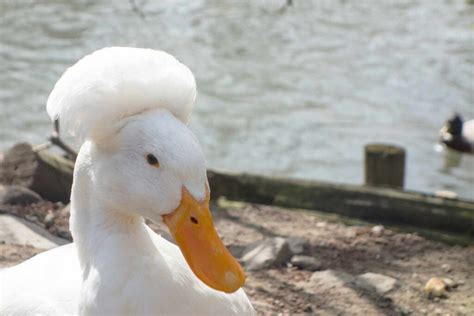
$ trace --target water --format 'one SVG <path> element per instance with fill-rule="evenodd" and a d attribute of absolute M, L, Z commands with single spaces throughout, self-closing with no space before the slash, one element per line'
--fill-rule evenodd
<path fill-rule="evenodd" d="M 275 175 L 350 183 L 363 183 L 363 146 L 370 142 L 386 142 L 400 145 L 408 149 L 406 188 L 428 192 L 442 189 L 455 191 L 462 197 L 474 199 L 474 156 L 459 156 L 436 148 L 437 132 L 451 111 L 458 111 L 468 118 L 474 118 L 474 8 L 463 1 L 322 1 L 294 0 L 294 6 L 284 8 L 284 1 L 144 1 L 32 1 L 0 0 L 0 148 L 6 149 L 18 140 L 26 140 L 36 144 L 44 140 L 51 127 L 44 109 L 49 92 L 65 68 L 87 53 L 105 46 L 137 46 L 163 49 L 176 56 L 194 71 L 198 84 L 199 94 L 191 126 L 201 141 L 211 167 Z"/>

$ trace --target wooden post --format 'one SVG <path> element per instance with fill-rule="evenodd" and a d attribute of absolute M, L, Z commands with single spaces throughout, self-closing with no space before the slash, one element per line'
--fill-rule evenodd
<path fill-rule="evenodd" d="M 408 231 L 416 231 L 430 238 L 468 245 L 474 244 L 474 202 L 455 199 L 448 199 L 423 193 L 409 192 L 397 189 L 321 182 L 297 179 L 286 179 L 238 173 L 209 170 L 208 175 L 212 200 L 223 196 L 229 200 L 279 206 L 291 209 L 304 209 L 321 211 L 388 225 L 395 225 Z"/>
<path fill-rule="evenodd" d="M 382 144 L 369 144 L 365 146 L 365 184 L 371 186 L 377 186 L 397 188 L 403 188 L 404 184 L 405 166 L 405 150 L 402 148 L 397 146 Z"/>

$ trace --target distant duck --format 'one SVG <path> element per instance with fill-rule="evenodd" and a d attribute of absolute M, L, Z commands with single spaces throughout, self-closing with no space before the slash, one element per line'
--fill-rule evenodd
<path fill-rule="evenodd" d="M 459 152 L 469 153 L 474 154 L 474 120 L 471 120 L 464 122 L 462 118 L 459 114 L 455 113 L 447 121 L 445 125 L 440 131 L 440 141 L 448 147 Z"/>

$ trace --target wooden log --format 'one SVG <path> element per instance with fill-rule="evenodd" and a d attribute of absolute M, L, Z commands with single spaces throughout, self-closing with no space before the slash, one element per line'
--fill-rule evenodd
<path fill-rule="evenodd" d="M 5 153 L 3 161 L 0 162 L 0 183 L 7 185 L 20 185 L 28 188 L 34 191 L 46 199 L 54 202 L 59 201 L 66 203 L 69 202 L 72 184 L 74 163 L 71 161 L 60 156 L 51 154 L 44 150 L 36 152 L 33 150 L 32 146 L 26 143 L 19 143 Z"/>
<path fill-rule="evenodd" d="M 398 188 L 403 188 L 404 184 L 405 166 L 405 150 L 402 148 L 397 146 L 381 144 L 370 144 L 365 147 L 365 185 Z"/>
<path fill-rule="evenodd" d="M 352 185 L 334 184 L 312 181 L 283 179 L 261 176 L 213 171 L 208 171 L 212 199 L 223 196 L 231 200 L 242 201 L 293 208 L 316 210 L 332 213 L 379 223 L 416 227 L 439 230 L 469 237 L 474 243 L 474 202 L 444 198 L 431 195 L 386 188 L 380 188 Z"/>
<path fill-rule="evenodd" d="M 303 180 L 287 179 L 210 170 L 208 174 L 212 198 L 216 199 L 222 196 L 232 200 L 286 207 L 296 209 L 316 210 L 379 223 L 429 231 L 433 234 L 439 231 L 459 237 L 463 244 L 474 243 L 474 202 L 445 198 L 432 195 L 387 188 L 337 184 Z M 72 183 L 73 162 L 45 151 L 36 152 L 27 144 L 19 144 L 6 153 L 0 165 L 0 183 L 21 185 L 30 188 L 48 200 L 68 202 Z"/>

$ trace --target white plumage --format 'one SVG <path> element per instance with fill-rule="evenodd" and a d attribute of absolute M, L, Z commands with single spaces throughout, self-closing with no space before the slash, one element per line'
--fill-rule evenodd
<path fill-rule="evenodd" d="M 111 47 L 99 50 L 83 58 L 67 70 L 56 84 L 47 102 L 47 112 L 52 119 L 60 117 L 62 125 L 72 134 L 83 140 L 90 136 L 100 139 L 109 137 L 114 131 L 110 129 L 123 118 L 155 108 L 166 108 L 184 123 L 188 121 L 196 96 L 196 86 L 194 76 L 188 68 L 172 56 L 162 51 L 146 49 L 123 47 Z"/>
<path fill-rule="evenodd" d="M 76 161 L 71 200 L 70 226 L 74 243 L 45 252 L 19 265 L 0 271 L 0 315 L 251 315 L 255 312 L 241 287 L 244 277 L 237 263 L 219 243 L 208 214 L 208 193 L 205 160 L 198 141 L 186 125 L 196 94 L 194 77 L 188 68 L 166 53 L 147 49 L 127 48 L 107 48 L 89 55 L 70 68 L 57 83 L 48 100 L 47 109 L 52 119 L 59 117 L 64 127 L 84 141 Z M 177 240 L 181 250 L 150 230 L 144 223 L 144 217 L 159 223 L 163 218 Z"/>
<path fill-rule="evenodd" d="M 474 149 L 474 120 L 470 120 L 463 123 L 462 135 L 471 145 Z"/>

